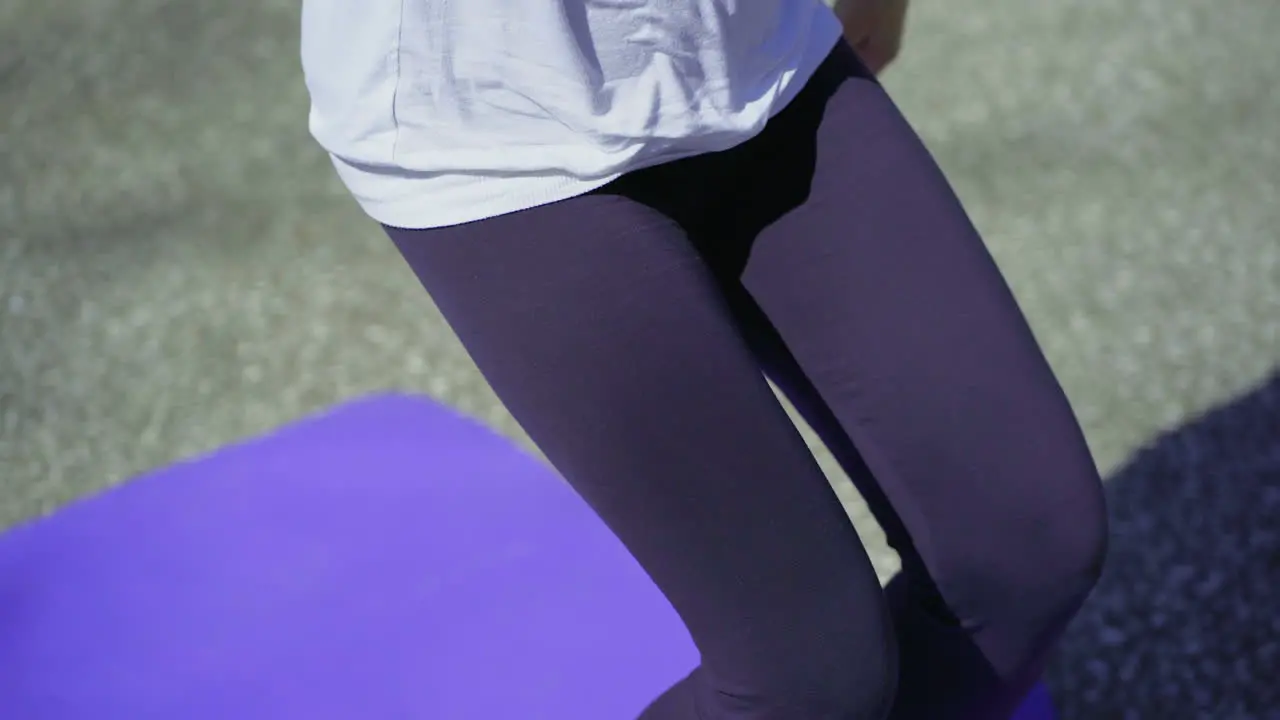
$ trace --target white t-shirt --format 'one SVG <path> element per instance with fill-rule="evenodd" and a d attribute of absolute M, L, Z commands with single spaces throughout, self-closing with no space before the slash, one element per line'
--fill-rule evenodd
<path fill-rule="evenodd" d="M 569 198 L 595 189 L 631 170 L 687 156 L 726 149 L 749 139 L 797 93 L 841 37 L 840 23 L 822 0 L 304 0 L 302 19 L 302 62 L 312 103 L 309 124 L 313 135 L 331 155 L 341 178 L 370 217 L 387 225 L 418 229 L 459 224 Z"/>

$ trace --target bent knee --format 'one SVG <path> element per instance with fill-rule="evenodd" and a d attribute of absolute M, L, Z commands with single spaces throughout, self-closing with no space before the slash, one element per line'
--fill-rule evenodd
<path fill-rule="evenodd" d="M 960 619 L 976 625 L 987 625 L 1005 615 L 1041 617 L 1044 622 L 1055 622 L 1075 613 L 1094 588 L 1101 576 L 1107 553 L 1109 533 L 1105 498 L 1100 480 L 1094 474 L 1073 479 L 1069 492 L 1038 494 L 998 519 L 992 519 L 982 533 L 981 551 L 965 552 L 963 543 L 940 563 L 936 580 Z"/>
<path fill-rule="evenodd" d="M 1109 521 L 1102 484 L 1095 472 L 1076 480 L 1068 501 L 1051 498 L 1032 515 L 1037 518 L 1037 526 L 1023 537 L 1012 537 L 1013 542 L 1025 542 L 1029 556 L 1023 560 L 1039 572 L 1032 572 L 1032 587 L 1041 587 L 1052 591 L 1066 610 L 1074 611 L 1093 590 L 1101 576 L 1105 563 L 1109 542 Z"/>
<path fill-rule="evenodd" d="M 831 618 L 829 623 L 820 622 L 816 617 L 800 621 L 814 630 L 810 641 L 796 644 L 788 651 L 776 654 L 769 659 L 771 670 L 766 681 L 744 687 L 719 686 L 716 693 L 717 712 L 707 717 L 746 718 L 753 720 L 883 720 L 891 709 L 897 689 L 898 658 L 896 641 L 888 615 L 883 613 L 884 620 L 868 631 L 866 616 L 861 616 L 862 631 L 851 632 L 849 623 L 840 618 Z M 852 608 L 849 612 L 861 614 L 861 608 Z"/>
<path fill-rule="evenodd" d="M 796 687 L 796 702 L 791 703 L 799 712 L 785 717 L 843 720 L 882 720 L 887 717 L 892 706 L 898 685 L 898 659 L 896 642 L 890 632 L 885 639 L 874 646 L 846 645 L 828 657 L 828 661 L 821 667 L 813 667 L 807 682 Z"/>

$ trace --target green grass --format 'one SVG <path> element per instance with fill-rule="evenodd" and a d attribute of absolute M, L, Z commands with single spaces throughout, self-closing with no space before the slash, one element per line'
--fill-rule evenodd
<path fill-rule="evenodd" d="M 296 1 L 14 0 L 0 5 L 0 529 L 142 471 L 271 427 L 346 397 L 385 387 L 428 392 L 522 439 L 391 247 L 344 193 L 306 132 L 306 98 L 298 64 Z M 947 171 L 1005 271 L 1075 405 L 1100 465 L 1109 470 L 1154 433 L 1256 382 L 1280 361 L 1280 101 L 1274 81 L 1280 74 L 1280 6 L 1274 0 L 1044 3 L 917 0 L 904 55 L 886 82 Z M 882 572 L 894 562 L 851 488 L 837 483 Z"/>

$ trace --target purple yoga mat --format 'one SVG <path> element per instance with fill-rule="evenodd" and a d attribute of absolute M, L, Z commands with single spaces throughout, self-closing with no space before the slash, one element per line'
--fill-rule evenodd
<path fill-rule="evenodd" d="M 655 695 L 694 666 L 697 654 L 672 609 L 618 542 L 549 470 L 482 427 L 426 400 L 387 395 L 355 402 L 270 435 L 147 475 L 0 536 L 0 717 L 16 720 L 357 720 L 631 720 Z"/>

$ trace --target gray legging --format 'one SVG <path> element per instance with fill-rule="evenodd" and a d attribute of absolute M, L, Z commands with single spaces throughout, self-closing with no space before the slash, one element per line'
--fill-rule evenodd
<path fill-rule="evenodd" d="M 582 197 L 446 229 L 387 230 L 500 398 L 561 473 L 626 545 L 678 611 L 701 652 L 701 666 L 654 702 L 642 717 L 653 720 L 792 720 L 1006 718 L 1042 669 L 1046 652 L 1097 580 L 1105 550 L 1106 518 L 1100 480 L 1070 407 L 996 266 L 932 158 L 886 94 L 842 44 L 797 97 L 759 136 L 733 149 L 640 170 Z M 904 572 L 883 591 L 847 517 L 809 451 L 765 381 L 765 373 L 783 389 L 843 464 L 904 559 Z"/>

